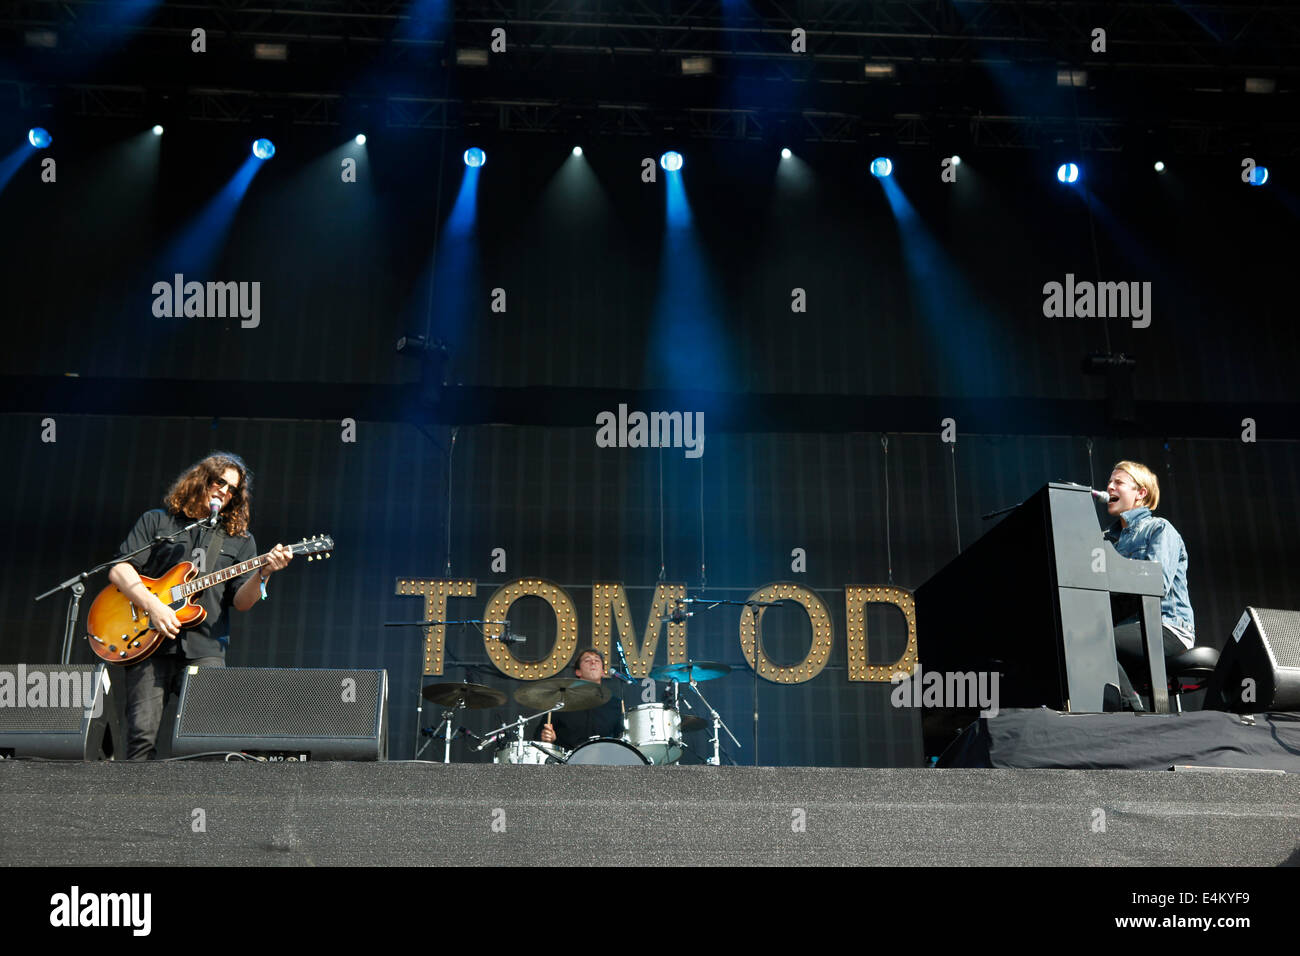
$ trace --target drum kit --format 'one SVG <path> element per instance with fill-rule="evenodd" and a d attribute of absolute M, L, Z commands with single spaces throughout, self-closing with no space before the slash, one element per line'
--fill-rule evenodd
<path fill-rule="evenodd" d="M 581 711 L 601 706 L 613 695 L 605 684 L 573 678 L 553 678 L 532 683 L 515 691 L 514 700 L 523 707 L 539 711 L 501 726 L 479 739 L 476 750 L 494 747 L 494 762 L 500 764 L 654 765 L 676 764 L 689 748 L 683 736 L 712 727 L 711 754 L 704 762 L 715 766 L 721 763 L 719 732 L 724 730 L 738 748 L 739 742 L 699 690 L 698 684 L 730 674 L 731 666 L 715 662 L 688 662 L 662 666 L 649 672 L 652 679 L 672 684 L 664 702 L 649 703 L 624 711 L 622 738 L 592 737 L 569 751 L 555 744 L 527 739 L 527 724 L 560 711 Z M 445 738 L 444 762 L 450 763 L 451 743 L 459 710 L 498 707 L 507 701 L 505 692 L 479 684 L 465 682 L 431 684 L 422 691 L 423 698 L 444 707 L 442 723 L 430 733 Z M 680 706 L 695 709 L 679 692 L 684 683 L 708 710 L 709 719 L 681 712 Z"/>

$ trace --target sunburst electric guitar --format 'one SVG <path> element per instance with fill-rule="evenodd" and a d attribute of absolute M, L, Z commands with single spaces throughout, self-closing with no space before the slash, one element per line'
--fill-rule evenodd
<path fill-rule="evenodd" d="M 145 610 L 131 601 L 114 585 L 109 585 L 98 594 L 89 608 L 87 638 L 94 653 L 104 661 L 115 664 L 130 664 L 148 658 L 166 639 L 153 627 Z M 174 611 L 182 628 L 196 625 L 206 617 L 207 611 L 192 600 L 199 592 L 242 575 L 267 563 L 269 552 L 244 562 L 200 576 L 193 562 L 184 561 L 175 565 L 159 578 L 140 577 L 146 588 Z M 317 535 L 288 547 L 294 555 L 306 554 L 309 560 L 327 558 L 335 545 L 329 535 Z"/>

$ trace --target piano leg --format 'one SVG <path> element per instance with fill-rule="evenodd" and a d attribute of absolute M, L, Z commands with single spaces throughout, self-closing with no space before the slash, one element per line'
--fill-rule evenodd
<path fill-rule="evenodd" d="M 1118 666 L 1111 620 L 1110 595 L 1105 591 L 1062 587 L 1058 589 L 1060 610 L 1063 658 L 1061 664 L 1067 690 L 1067 709 L 1072 712 L 1099 713 L 1104 711 L 1106 684 L 1118 684 Z"/>
<path fill-rule="evenodd" d="M 1159 597 L 1144 595 L 1142 599 L 1142 609 L 1141 616 L 1144 641 L 1144 657 L 1147 670 L 1151 680 L 1153 713 L 1169 713 L 1168 686 L 1165 662 Z"/>

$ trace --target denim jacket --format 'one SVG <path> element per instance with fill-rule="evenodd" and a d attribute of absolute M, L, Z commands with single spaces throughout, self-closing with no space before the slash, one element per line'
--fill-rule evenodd
<path fill-rule="evenodd" d="M 1104 534 L 1104 538 L 1113 544 L 1117 553 L 1126 558 L 1159 562 L 1163 570 L 1164 594 L 1161 603 L 1162 623 L 1183 634 L 1184 639 L 1194 636 L 1194 617 L 1189 596 L 1187 578 L 1188 555 L 1183 540 L 1171 523 L 1166 519 L 1152 516 L 1148 507 L 1138 507 L 1122 513 L 1125 528 L 1118 519 Z"/>

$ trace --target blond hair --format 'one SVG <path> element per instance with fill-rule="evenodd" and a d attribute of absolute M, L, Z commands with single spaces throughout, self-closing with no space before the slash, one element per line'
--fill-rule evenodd
<path fill-rule="evenodd" d="M 1160 495 L 1158 480 L 1155 474 L 1151 470 L 1141 463 L 1126 460 L 1116 463 L 1111 471 L 1123 471 L 1131 477 L 1139 489 L 1144 489 L 1148 492 L 1146 498 L 1141 501 L 1141 505 L 1153 512 L 1156 510 Z"/>

